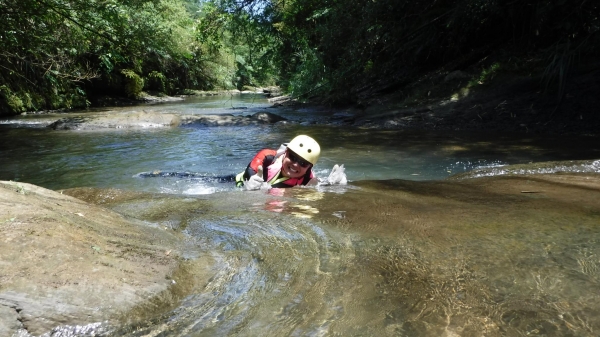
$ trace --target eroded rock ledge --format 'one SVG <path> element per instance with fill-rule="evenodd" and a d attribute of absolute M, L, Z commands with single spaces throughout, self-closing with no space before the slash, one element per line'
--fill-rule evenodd
<path fill-rule="evenodd" d="M 117 320 L 130 310 L 168 292 L 175 283 L 172 276 L 180 264 L 180 253 L 177 248 L 180 239 L 175 232 L 126 218 L 112 211 L 63 194 L 25 183 L 0 181 L 0 336 L 11 336 L 15 333 L 37 335 L 47 333 L 57 326 L 89 324 Z"/>

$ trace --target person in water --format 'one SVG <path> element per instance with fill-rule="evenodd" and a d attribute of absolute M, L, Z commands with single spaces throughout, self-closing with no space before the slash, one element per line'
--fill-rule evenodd
<path fill-rule="evenodd" d="M 281 145 L 278 150 L 270 149 L 263 149 L 258 152 L 243 172 L 239 173 L 236 177 L 236 186 L 248 189 L 258 189 L 267 187 L 280 188 L 286 188 L 301 185 L 313 185 L 319 183 L 312 170 L 313 166 L 317 163 L 320 155 L 320 145 L 312 138 L 305 135 L 299 135 L 292 139 L 289 143 Z"/>

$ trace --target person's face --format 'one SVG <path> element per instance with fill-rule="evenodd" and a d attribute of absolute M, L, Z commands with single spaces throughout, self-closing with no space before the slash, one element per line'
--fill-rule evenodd
<path fill-rule="evenodd" d="M 283 159 L 281 173 L 282 171 L 283 176 L 291 178 L 299 178 L 303 176 L 311 166 L 311 164 L 298 155 L 292 151 L 288 150 L 285 155 L 285 158 Z"/>

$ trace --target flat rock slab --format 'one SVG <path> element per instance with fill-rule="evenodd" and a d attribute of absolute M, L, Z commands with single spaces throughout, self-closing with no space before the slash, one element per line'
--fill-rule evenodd
<path fill-rule="evenodd" d="M 224 126 L 237 126 L 261 124 L 271 124 L 286 120 L 285 118 L 268 112 L 259 112 L 252 115 L 244 116 L 227 114 L 207 115 L 186 115 L 149 111 L 133 111 L 124 113 L 110 112 L 105 113 L 73 116 L 62 118 L 51 123 L 48 127 L 57 130 L 100 130 L 111 129 L 152 128 L 175 127 L 183 125 Z"/>
<path fill-rule="evenodd" d="M 0 181 L 0 336 L 10 336 L 18 332 L 36 335 L 44 334 L 61 325 L 84 325 L 96 322 L 109 322 L 123 318 L 123 314 L 167 292 L 175 282 L 170 278 L 179 265 L 180 255 L 176 248 L 180 239 L 175 232 L 126 218 L 114 212 L 63 194 L 25 183 Z"/>
<path fill-rule="evenodd" d="M 138 111 L 123 113 L 111 112 L 99 114 L 94 114 L 75 116 L 62 118 L 52 123 L 47 127 L 57 130 L 85 130 L 131 128 L 152 128 L 176 126 L 180 124 L 181 120 L 179 116 L 175 114 L 154 112 Z"/>

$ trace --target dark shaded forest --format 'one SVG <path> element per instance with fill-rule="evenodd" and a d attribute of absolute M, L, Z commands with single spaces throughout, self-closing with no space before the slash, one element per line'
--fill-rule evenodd
<path fill-rule="evenodd" d="M 549 119 L 561 114 L 582 119 L 584 113 L 598 120 L 600 113 L 596 104 L 600 95 L 600 6 L 596 1 L 536 0 L 523 1 L 493 0 L 427 0 L 423 1 L 385 0 L 204 0 L 199 2 L 184 0 L 0 0 L 0 112 L 5 115 L 39 110 L 84 108 L 106 102 L 105 97 L 140 98 L 143 94 L 166 95 L 186 94 L 191 90 L 215 90 L 278 85 L 294 99 L 334 106 L 353 106 L 363 110 L 386 101 L 386 107 L 403 108 L 427 104 L 455 91 L 503 86 L 515 78 L 526 79 L 528 90 L 541 94 L 530 105 L 540 105 L 536 118 Z M 575 97 L 581 113 L 564 102 Z M 514 96 L 509 90 L 500 95 Z"/>

